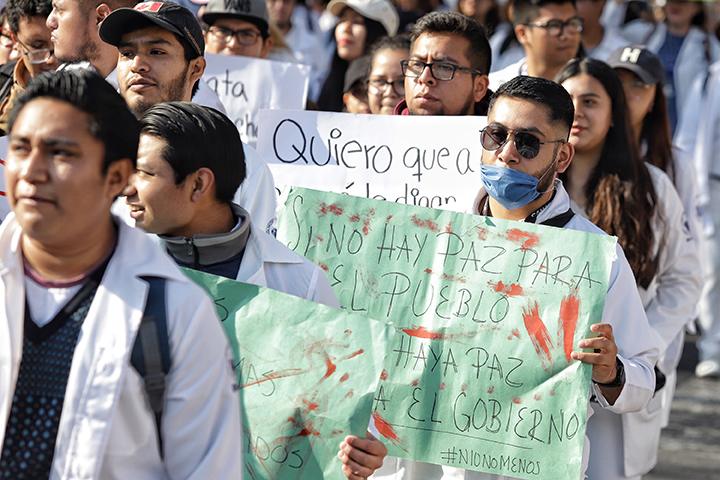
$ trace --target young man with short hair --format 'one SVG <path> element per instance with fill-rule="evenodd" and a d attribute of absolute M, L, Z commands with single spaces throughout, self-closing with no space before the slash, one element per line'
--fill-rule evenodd
<path fill-rule="evenodd" d="M 207 47 L 207 53 L 230 55 L 238 55 L 259 58 L 266 58 L 273 44 L 269 26 L 270 18 L 265 0 L 209 0 L 205 11 L 202 15 L 202 19 L 209 27 L 205 35 Z"/>
<path fill-rule="evenodd" d="M 121 8 L 112 12 L 100 27 L 100 36 L 107 43 L 116 47 L 117 69 L 120 91 L 137 117 L 157 103 L 171 101 L 190 101 L 206 65 L 204 56 L 205 45 L 201 27 L 198 21 L 188 9 L 171 2 L 143 2 L 132 8 Z M 264 230 L 272 226 L 275 217 L 276 197 L 274 182 L 270 170 L 257 152 L 243 143 L 248 178 L 236 193 L 236 198 L 253 216 L 258 225 Z"/>
<path fill-rule="evenodd" d="M 10 478 L 163 479 L 177 478 L 234 479 L 242 475 L 242 454 L 228 445 L 241 445 L 241 416 L 230 348 L 210 297 L 188 279 L 147 236 L 111 215 L 110 208 L 133 172 L 140 126 L 117 92 L 96 73 L 84 70 L 45 73 L 35 78 L 18 98 L 9 120 L 10 144 L 6 164 L 7 195 L 13 211 L 0 228 L 0 371 L 6 372 L 0 378 L 0 470 Z M 150 299 L 159 302 L 163 294 L 170 362 L 161 403 L 161 420 L 151 410 L 143 377 L 131 365 L 130 356 Z M 162 287 L 149 299 L 150 278 L 160 279 Z"/>
<path fill-rule="evenodd" d="M 57 69 L 58 62 L 54 55 L 54 49 L 50 36 L 50 31 L 46 25 L 46 19 L 52 9 L 51 0 L 9 0 L 5 8 L 12 37 L 17 42 L 21 55 L 20 60 L 14 61 L 2 66 L 0 70 L 9 74 L 5 83 L 0 86 L 0 127 L 4 131 L 7 126 L 7 118 L 14 102 L 14 98 L 25 89 L 30 79 L 41 73 Z"/>
<path fill-rule="evenodd" d="M 489 85 L 491 89 L 497 90 L 501 84 L 519 75 L 527 75 L 552 80 L 567 62 L 576 56 L 579 52 L 583 22 L 579 16 L 574 0 L 513 0 L 513 21 L 516 37 L 525 50 L 525 58 L 520 61 L 490 75 Z"/>
<path fill-rule="evenodd" d="M 546 224 L 599 234 L 606 234 L 587 219 L 572 214 L 569 197 L 557 175 L 567 169 L 574 155 L 574 147 L 567 141 L 574 117 L 573 101 L 562 86 L 543 78 L 519 76 L 501 86 L 490 100 L 487 128 L 482 131 L 481 143 L 483 148 L 481 178 L 483 184 L 472 207 L 472 213 L 509 220 Z M 590 328 L 597 336 L 581 340 L 575 347 L 595 350 L 591 353 L 572 351 L 572 359 L 592 364 L 592 400 L 589 404 L 588 419 L 595 410 L 602 408 L 617 414 L 641 410 L 652 397 L 655 385 L 654 367 L 658 354 L 631 269 L 619 244 L 612 265 L 603 315 Z M 455 479 L 480 480 L 508 478 L 450 467 L 393 458 L 388 458 L 373 479 L 415 480 L 431 478 L 439 480 Z M 583 469 L 580 479 L 584 477 L 590 450 L 583 450 Z"/>
<path fill-rule="evenodd" d="M 179 265 L 244 282 L 271 288 L 295 296 L 338 308 L 339 304 L 325 274 L 318 266 L 291 250 L 256 226 L 251 217 L 241 206 L 232 202 L 233 193 L 244 178 L 244 164 L 237 162 L 236 153 L 241 147 L 241 140 L 233 123 L 218 111 L 186 102 L 171 102 L 155 105 L 142 117 L 137 169 L 125 191 L 136 225 L 150 233 L 158 234 L 164 248 Z M 381 465 L 387 450 L 380 442 L 371 437 L 364 439 L 347 436 L 339 454 L 344 466 L 343 471 L 350 478 L 357 471 L 364 479 Z"/>
<path fill-rule="evenodd" d="M 483 28 L 476 21 L 456 12 L 431 12 L 416 22 L 412 30 L 410 58 L 402 63 L 403 73 L 405 77 L 405 99 L 398 104 L 394 114 L 407 115 L 486 115 L 488 94 L 488 73 L 490 69 L 491 56 L 490 47 Z"/>

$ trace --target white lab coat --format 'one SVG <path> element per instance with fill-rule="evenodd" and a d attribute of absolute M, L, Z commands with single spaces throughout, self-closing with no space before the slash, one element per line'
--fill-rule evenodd
<path fill-rule="evenodd" d="M 617 255 L 613 261 L 607 295 L 601 322 L 612 325 L 619 358 L 624 363 L 626 380 L 622 392 L 613 406 L 608 404 L 594 383 L 592 389 L 600 403 L 592 403 L 588 413 L 589 419 L 595 409 L 601 409 L 615 414 L 640 410 L 652 398 L 655 382 L 653 369 L 658 353 L 635 283 L 634 276 L 619 244 L 616 249 Z M 456 468 L 388 457 L 383 466 L 371 478 L 375 480 L 496 480 L 510 478 Z M 570 199 L 561 182 L 556 179 L 555 184 L 557 191 L 553 200 L 538 216 L 538 223 L 564 213 L 570 206 Z M 605 234 L 598 227 L 576 214 L 564 228 L 594 233 Z M 478 214 L 477 203 L 487 194 L 482 187 L 473 206 L 472 213 Z M 583 466 L 587 466 L 588 441 L 586 437 Z M 593 454 L 593 445 L 590 441 L 588 453 Z"/>
<path fill-rule="evenodd" d="M 242 447 L 240 410 L 235 377 L 231 366 L 232 354 L 211 300 L 201 289 L 183 275 L 168 257 L 142 232 L 117 221 L 119 229 L 118 243 L 82 327 L 72 361 L 59 427 L 50 480 L 82 480 L 239 479 L 242 475 Z M 0 311 L 0 442 L 4 436 L 22 355 L 25 285 L 20 245 L 21 229 L 11 213 L 0 227 L 0 296 L 4 301 Z M 154 416 L 147 405 L 141 378 L 130 364 L 129 358 L 143 313 L 148 285 L 140 275 L 152 275 L 167 278 L 167 319 L 172 366 L 167 378 L 166 399 L 162 422 L 165 464 L 160 460 Z"/>
<path fill-rule="evenodd" d="M 271 171 L 263 158 L 254 148 L 243 142 L 243 148 L 245 156 L 246 176 L 234 196 L 233 202 L 243 207 L 249 214 L 253 222 L 266 231 L 274 233 L 276 219 L 277 193 L 273 177 Z"/>
<path fill-rule="evenodd" d="M 521 75 L 527 75 L 526 58 L 524 55 L 520 60 L 502 69 L 489 74 L 489 90 L 496 91 L 501 85 L 514 78 Z"/>
<path fill-rule="evenodd" d="M 664 411 L 669 410 L 675 383 L 676 373 L 675 368 L 680 355 L 685 326 L 693 319 L 693 313 L 699 299 L 702 285 L 700 255 L 686 219 L 685 208 L 670 178 L 659 168 L 648 165 L 657 197 L 656 212 L 651 223 L 654 236 L 653 255 L 659 255 L 658 267 L 655 275 L 647 289 L 638 288 L 660 356 L 657 365 L 667 377 L 667 389 L 660 390 L 640 412 L 624 413 L 619 420 L 616 416 L 599 415 L 588 420 L 588 432 L 597 423 L 597 432 L 602 421 L 605 435 L 615 435 L 612 443 L 623 446 L 623 467 L 616 472 L 608 465 L 608 451 L 591 451 L 589 478 L 611 479 L 638 476 L 648 472 L 656 465 L 660 433 L 665 417 Z M 585 214 L 573 201 L 573 210 L 580 214 Z M 614 424 L 616 429 L 607 429 L 608 423 Z M 593 442 L 593 434 L 589 433 L 591 446 Z"/>
<path fill-rule="evenodd" d="M 325 274 L 319 267 L 300 255 L 294 252 L 273 237 L 257 228 L 253 222 L 236 280 L 243 282 L 266 287 L 285 293 L 340 309 L 339 303 Z"/>

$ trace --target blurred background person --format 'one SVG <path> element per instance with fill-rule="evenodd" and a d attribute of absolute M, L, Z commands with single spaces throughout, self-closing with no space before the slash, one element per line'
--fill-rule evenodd
<path fill-rule="evenodd" d="M 591 58 L 573 60 L 561 70 L 556 79 L 572 95 L 576 116 L 568 139 L 575 147 L 575 155 L 569 168 L 560 176 L 570 195 L 573 211 L 588 218 L 610 235 L 616 235 L 632 268 L 660 356 L 658 363 L 656 392 L 664 387 L 663 376 L 674 376 L 674 371 L 662 371 L 670 347 L 682 335 L 697 303 L 702 285 L 700 259 L 687 225 L 682 203 L 671 181 L 663 171 L 642 161 L 637 148 L 626 104 L 623 87 L 616 72 L 605 63 Z M 639 479 L 655 466 L 663 417 L 662 403 L 664 395 L 658 392 L 641 412 L 617 415 L 600 408 L 593 408 L 593 415 L 589 418 L 587 432 L 590 443 L 588 479 Z"/>
<path fill-rule="evenodd" d="M 6 7 L 2 7 L 0 10 L 0 30 L 0 65 L 6 64 L 7 62 L 16 60 L 20 57 L 20 53 L 15 45 L 15 41 L 12 36 L 7 20 Z"/>
<path fill-rule="evenodd" d="M 456 7 L 456 11 L 476 20 L 481 25 L 485 28 L 488 39 L 493 36 L 500 21 L 499 12 L 499 7 L 496 0 L 459 0 Z"/>
<path fill-rule="evenodd" d="M 329 72 L 321 90 L 317 103 L 320 110 L 329 111 L 341 111 L 343 107 L 343 88 L 345 75 L 350 62 L 368 53 L 372 45 L 381 37 L 387 35 L 396 35 L 399 23 L 399 17 L 393 5 L 387 0 L 332 0 L 326 8 L 340 19 L 334 31 L 334 38 L 336 46 L 332 59 Z"/>
<path fill-rule="evenodd" d="M 367 114 L 372 113 L 369 106 L 367 82 L 369 73 L 371 60 L 369 56 L 364 56 L 352 61 L 345 74 L 343 93 L 343 112 L 359 114 Z"/>
<path fill-rule="evenodd" d="M 720 43 L 716 37 L 704 30 L 705 18 L 702 1 L 691 1 L 669 0 L 662 8 L 665 17 L 663 22 L 654 23 L 641 19 L 634 20 L 623 27 L 623 34 L 632 44 L 645 45 L 651 51 L 659 56 L 665 68 L 666 76 L 664 88 L 667 99 L 671 133 L 674 134 L 689 91 L 697 75 L 707 76 L 709 66 L 720 58 Z"/>
<path fill-rule="evenodd" d="M 630 43 L 622 34 L 618 28 L 604 27 L 600 20 L 601 16 L 606 4 L 606 0 L 576 0 L 576 6 L 578 11 L 578 15 L 583 21 L 583 27 L 581 35 L 582 44 L 586 54 L 599 60 L 606 61 L 610 53 L 620 47 L 626 46 Z"/>
<path fill-rule="evenodd" d="M 400 61 L 410 57 L 410 34 L 402 34 L 394 37 L 384 37 L 375 44 L 371 57 L 370 71 L 367 82 L 367 95 L 371 113 L 392 115 L 398 103 L 405 98 L 404 77 Z"/>

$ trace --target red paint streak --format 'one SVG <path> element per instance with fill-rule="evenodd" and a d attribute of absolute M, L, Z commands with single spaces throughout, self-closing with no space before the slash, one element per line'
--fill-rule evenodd
<path fill-rule="evenodd" d="M 425 269 L 424 272 L 428 274 L 432 274 L 432 270 L 430 269 Z"/>
<path fill-rule="evenodd" d="M 343 431 L 341 430 L 333 430 L 332 433 L 334 435 L 338 435 L 343 433 Z"/>
<path fill-rule="evenodd" d="M 391 425 L 384 420 L 377 412 L 372 412 L 372 418 L 374 419 L 376 428 L 381 435 L 392 440 L 399 441 L 399 437 Z"/>
<path fill-rule="evenodd" d="M 317 236 L 316 237 L 319 242 L 323 242 L 325 240 L 320 236 L 319 235 Z"/>
<path fill-rule="evenodd" d="M 297 369 L 290 369 L 282 371 L 277 372 L 264 376 L 266 377 L 255 382 L 247 384 L 240 388 L 244 388 L 262 383 L 268 381 L 286 377 L 299 375 L 307 373 L 307 370 Z"/>
<path fill-rule="evenodd" d="M 445 384 L 444 382 L 439 385 L 439 390 L 444 390 L 445 388 Z"/>
<path fill-rule="evenodd" d="M 334 205 L 330 205 L 329 209 L 331 213 L 335 214 L 337 216 L 341 215 L 343 213 L 343 209 L 342 208 L 338 206 L 333 204 Z"/>
<path fill-rule="evenodd" d="M 539 242 L 539 238 L 537 235 L 517 229 L 512 229 L 507 231 L 507 239 L 510 241 L 519 242 L 523 242 L 522 247 L 523 249 L 527 249 L 536 246 Z"/>
<path fill-rule="evenodd" d="M 448 233 L 452 233 L 452 222 L 450 222 L 445 228 L 445 232 Z"/>
<path fill-rule="evenodd" d="M 417 379 L 416 379 L 412 381 L 412 385 L 415 386 L 417 386 L 419 384 L 419 380 Z"/>
<path fill-rule="evenodd" d="M 514 284 L 506 285 L 501 281 L 496 283 L 488 282 L 488 286 L 489 285 L 494 288 L 495 292 L 502 293 L 508 296 L 514 296 L 521 295 L 523 291 L 521 286 Z"/>
<path fill-rule="evenodd" d="M 553 389 L 552 391 L 551 389 L 550 394 L 551 397 L 555 395 L 555 391 Z"/>
<path fill-rule="evenodd" d="M 518 329 L 513 329 L 512 331 L 512 335 L 513 335 L 519 339 L 520 338 L 520 333 Z"/>
<path fill-rule="evenodd" d="M 306 427 L 297 434 L 297 436 L 318 436 L 321 434 L 310 427 Z"/>
<path fill-rule="evenodd" d="M 367 236 L 369 234 L 370 228 L 370 223 L 371 223 L 370 219 L 368 219 L 364 221 L 364 225 L 362 231 L 363 229 L 363 234 Z"/>
<path fill-rule="evenodd" d="M 534 394 L 534 398 L 536 401 L 540 401 L 542 397 L 538 394 L 536 394 L 535 396 Z"/>
<path fill-rule="evenodd" d="M 358 222 L 360 220 L 360 216 L 356 214 L 354 215 L 349 218 L 350 222 Z"/>
<path fill-rule="evenodd" d="M 560 311 L 558 338 L 558 342 L 563 344 L 567 361 L 571 362 L 571 353 L 573 349 L 573 341 L 579 314 L 579 298 L 569 295 L 562 300 Z"/>
<path fill-rule="evenodd" d="M 316 403 L 312 402 L 303 401 L 307 406 L 309 411 L 313 411 L 317 409 L 320 406 Z"/>
<path fill-rule="evenodd" d="M 321 201 L 320 206 L 320 212 L 325 216 L 328 212 L 332 213 L 337 216 L 342 215 L 343 211 L 344 210 L 340 207 L 334 204 L 328 206 L 328 205 Z"/>
<path fill-rule="evenodd" d="M 328 271 L 329 271 L 329 267 L 325 264 L 321 262 L 318 262 L 318 264 L 323 270 Z"/>
<path fill-rule="evenodd" d="M 344 357 L 340 360 L 346 360 L 351 359 L 355 357 L 364 353 L 364 351 L 365 350 L 361 349 L 355 352 L 354 352 L 346 357 Z"/>
<path fill-rule="evenodd" d="M 349 379 L 349 374 L 347 373 L 346 373 L 340 378 L 340 382 L 344 382 Z"/>
<path fill-rule="evenodd" d="M 466 385 L 468 384 L 463 384 L 461 388 L 461 389 L 463 392 L 467 391 L 468 386 Z"/>
<path fill-rule="evenodd" d="M 381 374 L 380 378 L 382 379 L 380 380 L 387 380 L 388 378 L 388 374 L 387 370 L 384 369 Z"/>
<path fill-rule="evenodd" d="M 403 329 L 402 331 L 408 335 L 413 337 L 429 339 L 443 339 L 446 337 L 442 334 L 436 333 L 428 331 L 425 327 L 417 327 L 414 329 Z"/>
<path fill-rule="evenodd" d="M 442 278 L 446 280 L 455 282 L 455 281 L 459 282 L 464 283 L 468 280 L 465 276 L 457 277 L 443 273 Z"/>
<path fill-rule="evenodd" d="M 387 222 L 388 224 L 393 217 L 393 215 L 389 215 L 386 219 L 386 224 Z"/>
<path fill-rule="evenodd" d="M 516 404 L 520 404 L 522 403 L 520 398 L 518 397 L 514 397 L 512 400 L 512 402 Z"/>
<path fill-rule="evenodd" d="M 294 418 L 293 417 L 289 417 L 287 420 L 287 422 L 294 422 Z"/>
<path fill-rule="evenodd" d="M 487 390 L 488 394 L 490 394 L 494 393 L 495 388 L 496 387 L 492 386 Z"/>
<path fill-rule="evenodd" d="M 336 371 L 337 367 L 328 356 L 326 360 L 327 371 L 323 378 L 323 380 L 329 377 Z"/>
<path fill-rule="evenodd" d="M 523 318 L 526 329 L 537 352 L 544 364 L 552 360 L 550 349 L 552 345 L 550 337 L 545 326 L 538 313 L 539 308 L 536 301 L 529 311 L 523 307 Z"/>
<path fill-rule="evenodd" d="M 421 220 L 415 215 L 410 219 L 416 226 L 438 232 L 439 228 L 437 223 L 431 220 Z"/>
<path fill-rule="evenodd" d="M 478 237 L 481 240 L 486 240 L 487 236 L 487 230 L 479 226 L 474 227 L 476 228 Z"/>
<path fill-rule="evenodd" d="M 349 330 L 345 330 L 344 333 L 344 334 L 348 335 L 352 333 L 351 330 L 347 329 Z"/>
<path fill-rule="evenodd" d="M 346 395 L 345 397 L 348 398 L 352 398 L 354 395 L 354 391 L 352 390 L 350 390 Z"/>

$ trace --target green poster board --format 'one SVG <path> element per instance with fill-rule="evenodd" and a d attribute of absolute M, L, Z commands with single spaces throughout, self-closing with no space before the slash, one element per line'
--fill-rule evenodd
<path fill-rule="evenodd" d="M 213 299 L 234 353 L 242 406 L 245 479 L 291 480 L 343 479 L 340 460 L 336 456 L 341 441 L 350 434 L 364 438 L 369 422 L 373 396 L 393 331 L 385 324 L 266 288 L 243 283 L 183 268 L 184 273 L 206 290 Z"/>
<path fill-rule="evenodd" d="M 326 272 L 344 309 L 395 324 L 396 331 L 373 403 L 373 419 L 392 455 L 422 461 L 529 479 L 579 478 L 590 383 L 591 367 L 569 358 L 578 341 L 592 335 L 588 326 L 601 320 L 616 240 L 612 237 L 557 228 L 422 208 L 297 188 L 292 188 L 279 218 L 278 239 L 321 266 Z"/>

